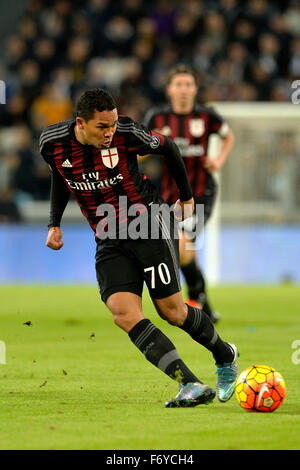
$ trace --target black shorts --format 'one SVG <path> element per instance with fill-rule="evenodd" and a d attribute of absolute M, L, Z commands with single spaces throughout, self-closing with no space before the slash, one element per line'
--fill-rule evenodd
<path fill-rule="evenodd" d="M 106 303 L 108 297 L 114 293 L 121 292 L 129 292 L 142 296 L 144 282 L 146 282 L 150 296 L 154 299 L 164 298 L 180 291 L 181 289 L 179 273 L 179 256 L 178 239 L 169 239 L 107 240 L 97 242 L 96 259 L 96 273 L 102 300 Z"/>

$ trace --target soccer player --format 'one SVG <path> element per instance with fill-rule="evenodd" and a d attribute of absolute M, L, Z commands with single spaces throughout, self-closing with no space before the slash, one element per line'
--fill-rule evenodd
<path fill-rule="evenodd" d="M 63 245 L 60 223 L 71 192 L 96 235 L 96 271 L 101 297 L 112 314 L 115 324 L 125 331 L 130 339 L 151 363 L 179 384 L 180 389 L 176 397 L 166 403 L 166 407 L 194 406 L 212 401 L 215 395 L 214 389 L 200 381 L 182 360 L 172 341 L 149 320 L 145 318 L 142 309 L 142 289 L 145 280 L 157 311 L 162 318 L 185 331 L 197 342 L 210 350 L 217 365 L 217 394 L 220 401 L 225 402 L 232 396 L 237 374 L 237 347 L 221 339 L 209 318 L 199 309 L 185 304 L 182 297 L 179 276 L 178 253 L 175 234 L 171 226 L 164 215 L 151 212 L 154 205 L 161 207 L 163 202 L 155 186 L 138 170 L 137 155 L 152 152 L 163 155 L 178 186 L 179 198 L 175 214 L 178 218 L 181 207 L 186 216 L 193 212 L 193 198 L 180 152 L 171 139 L 150 131 L 125 116 L 119 116 L 114 99 L 106 90 L 94 89 L 83 93 L 77 103 L 75 119 L 58 123 L 48 127 L 41 133 L 40 144 L 41 154 L 52 170 L 49 229 L 46 244 L 50 249 L 59 250 Z M 144 223 L 149 220 L 151 227 L 158 228 L 159 237 L 148 237 L 148 228 L 145 236 L 133 237 L 131 227 L 142 214 Z M 124 197 L 128 205 L 128 210 L 124 210 Z"/>
<path fill-rule="evenodd" d="M 155 130 L 171 138 L 179 147 L 184 161 L 196 204 L 204 204 L 204 225 L 212 213 L 216 195 L 216 184 L 213 173 L 221 169 L 225 162 L 232 147 L 234 138 L 231 130 L 223 118 L 211 108 L 198 104 L 196 100 L 198 89 L 196 75 L 192 69 L 184 65 L 178 65 L 169 72 L 166 90 L 170 103 L 159 107 L 155 107 L 149 110 L 144 119 L 144 125 L 150 129 Z M 191 248 L 196 238 L 188 238 L 188 229 L 182 231 L 180 241 L 180 266 L 188 287 L 189 298 L 186 302 L 192 305 L 201 307 L 214 323 L 219 319 L 218 315 L 211 307 L 207 296 L 205 278 L 198 264 L 195 247 Z M 167 166 L 163 160 L 162 165 L 161 193 L 164 200 L 170 205 L 178 199 L 178 190 L 173 178 Z M 222 139 L 222 143 L 219 155 L 214 158 L 207 158 L 209 138 L 212 133 L 218 134 Z M 183 221 L 183 228 L 186 228 Z"/>

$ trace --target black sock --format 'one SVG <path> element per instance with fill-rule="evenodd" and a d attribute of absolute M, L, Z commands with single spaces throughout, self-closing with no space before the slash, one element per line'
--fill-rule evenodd
<path fill-rule="evenodd" d="M 167 375 L 174 380 L 182 384 L 185 384 L 189 382 L 198 382 L 202 383 L 188 368 L 181 359 L 173 343 L 153 324 L 148 319 L 144 319 L 139 322 L 130 330 L 128 334 L 131 340 L 145 356 L 147 360 L 164 372 Z"/>
<path fill-rule="evenodd" d="M 197 300 L 197 298 L 200 292 L 201 288 L 201 281 L 200 272 L 198 267 L 194 259 L 191 262 L 186 265 L 180 267 L 183 274 L 187 284 L 188 288 L 188 292 L 189 298 L 193 300 Z"/>
<path fill-rule="evenodd" d="M 185 331 L 197 342 L 205 347 L 212 352 L 216 362 L 216 364 L 220 364 L 232 362 L 233 358 L 233 352 L 230 346 L 220 338 L 213 324 L 207 315 L 199 309 L 187 305 L 188 311 L 187 317 L 185 323 L 180 327 Z"/>
<path fill-rule="evenodd" d="M 207 298 L 205 280 L 200 268 L 197 265 L 194 258 L 190 263 L 184 266 L 181 266 L 181 269 L 186 281 L 188 288 L 188 295 L 191 300 L 195 300 L 202 305 L 202 309 L 208 316 L 212 317 L 212 310 Z"/>
<path fill-rule="evenodd" d="M 202 309 L 210 318 L 213 314 L 212 310 L 210 306 L 210 305 L 207 300 L 207 298 L 205 295 L 205 299 L 201 305 L 202 305 Z"/>

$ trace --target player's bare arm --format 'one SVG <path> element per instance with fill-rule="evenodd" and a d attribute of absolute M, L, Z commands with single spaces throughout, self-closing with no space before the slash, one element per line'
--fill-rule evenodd
<path fill-rule="evenodd" d="M 218 156 L 214 158 L 209 158 L 207 157 L 205 161 L 203 166 L 205 167 L 208 172 L 212 173 L 218 171 L 222 168 L 225 163 L 232 148 L 234 143 L 234 135 L 231 129 L 228 129 L 228 133 L 226 135 L 222 140 L 222 142 L 220 152 Z"/>

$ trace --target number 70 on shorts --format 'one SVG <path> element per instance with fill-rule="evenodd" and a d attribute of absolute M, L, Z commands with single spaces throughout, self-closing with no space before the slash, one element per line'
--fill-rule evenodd
<path fill-rule="evenodd" d="M 158 275 L 162 283 L 166 285 L 170 284 L 171 280 L 171 277 L 169 269 L 166 263 L 161 263 L 157 266 L 157 270 L 155 266 L 151 266 L 144 269 L 145 274 L 146 273 L 150 272 L 151 276 L 151 288 L 155 290 L 157 277 Z"/>

